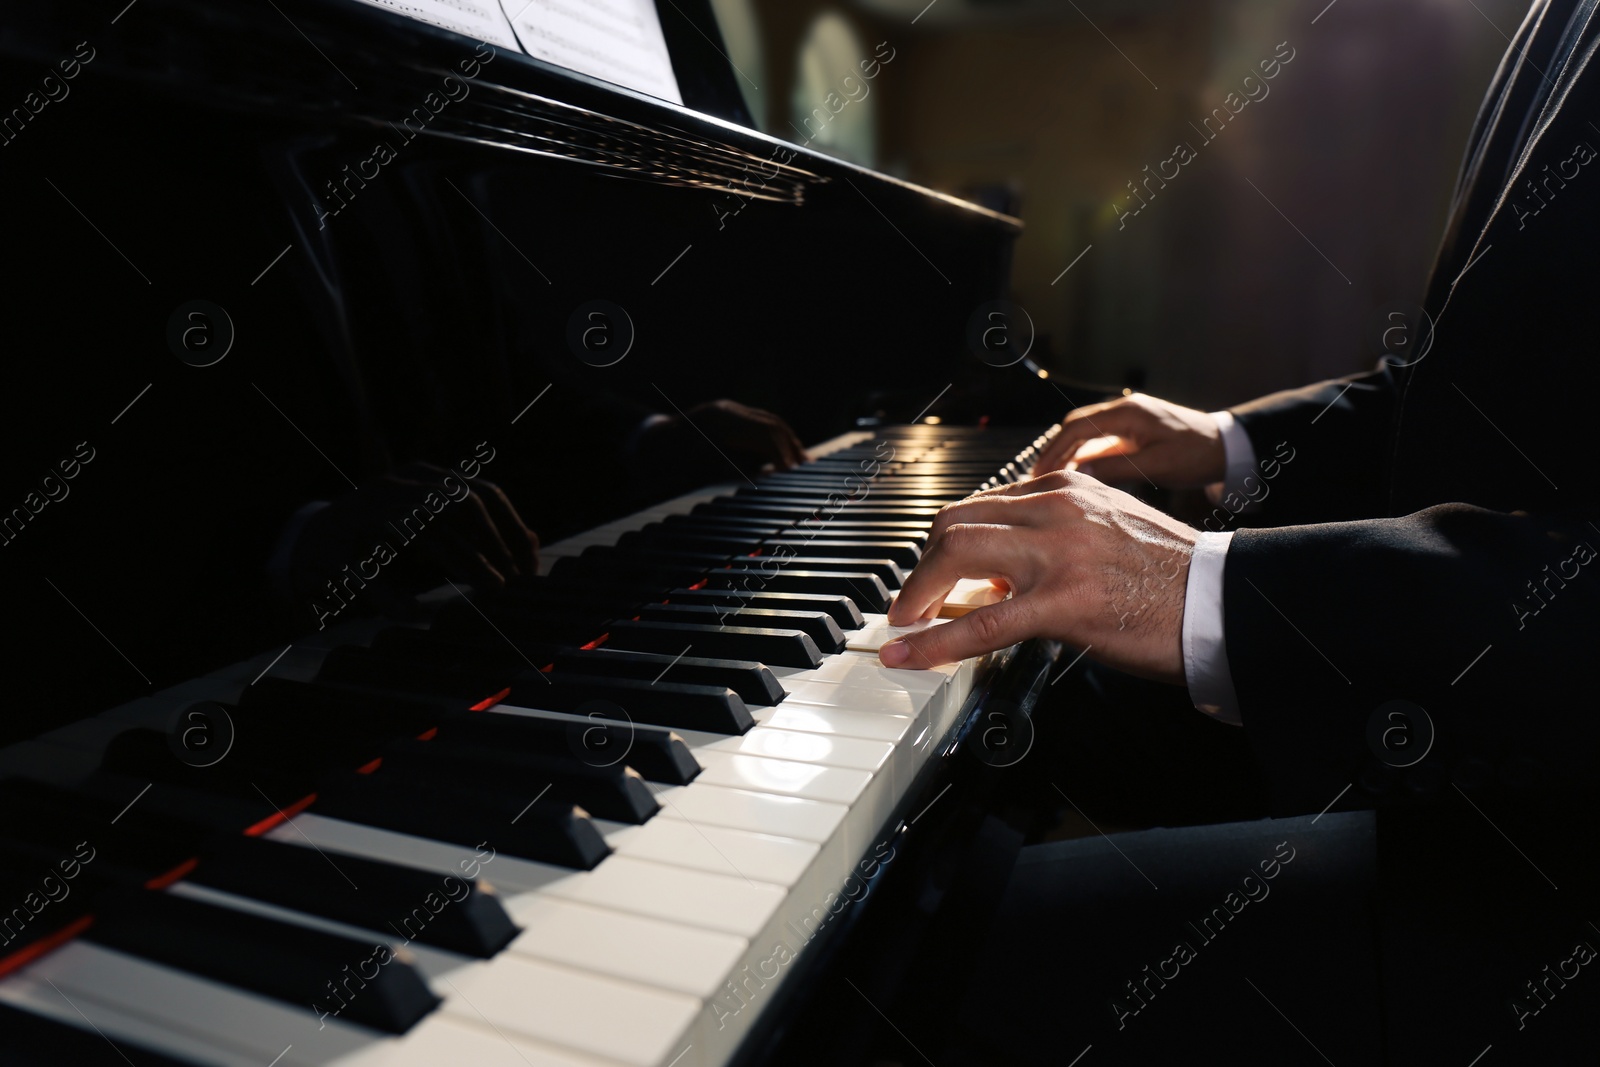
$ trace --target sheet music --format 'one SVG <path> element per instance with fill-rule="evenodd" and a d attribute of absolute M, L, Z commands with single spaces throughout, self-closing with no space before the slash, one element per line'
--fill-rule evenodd
<path fill-rule="evenodd" d="M 510 23 L 497 0 L 360 0 L 370 5 L 379 7 L 500 47 L 522 50 Z"/>
<path fill-rule="evenodd" d="M 682 100 L 653 0 L 500 0 L 524 49 L 532 57 L 680 104 Z"/>

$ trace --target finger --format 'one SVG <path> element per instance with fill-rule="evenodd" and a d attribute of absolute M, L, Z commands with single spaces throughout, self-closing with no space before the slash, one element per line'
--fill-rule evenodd
<path fill-rule="evenodd" d="M 880 650 L 880 660 L 885 666 L 925 669 L 985 654 L 1010 646 L 1035 635 L 1036 622 L 1030 598 L 1015 598 L 977 609 L 958 619 L 885 643 Z"/>
<path fill-rule="evenodd" d="M 770 451 L 768 460 L 782 469 L 787 469 L 794 466 L 803 459 L 803 449 L 793 431 L 781 417 L 773 413 L 757 410 L 757 416 L 766 434 L 766 443 Z"/>
<path fill-rule="evenodd" d="M 908 577 L 889 609 L 888 618 L 891 625 L 906 625 L 920 618 L 937 602 L 942 601 L 961 578 L 1009 578 L 1011 569 L 1007 564 L 1015 559 L 1016 545 L 1013 528 L 1005 525 L 964 524 L 950 527 L 930 548 Z"/>
<path fill-rule="evenodd" d="M 784 422 L 783 427 L 786 437 L 786 449 L 788 466 L 792 467 L 801 465 L 809 460 L 803 443 L 799 436 Z"/>
<path fill-rule="evenodd" d="M 1062 469 L 1048 472 L 1013 483 L 1007 483 L 974 493 L 958 504 L 987 500 L 1004 500 L 1010 498 L 1020 498 L 1070 488 L 1077 473 Z"/>
<path fill-rule="evenodd" d="M 1065 470 L 1081 469 L 1083 465 L 1104 457 L 1130 454 L 1139 450 L 1139 445 L 1125 438 L 1114 436 L 1092 438 L 1080 445 L 1077 451 L 1069 458 Z"/>
<path fill-rule="evenodd" d="M 450 471 L 428 462 L 422 461 L 410 461 L 397 468 L 395 472 L 396 476 L 407 481 L 427 483 L 431 485 L 436 485 L 445 477 L 451 475 Z"/>
<path fill-rule="evenodd" d="M 1079 466 L 1078 472 L 1088 475 L 1108 484 L 1148 480 L 1138 464 L 1131 456 L 1115 455 L 1099 459 Z"/>
<path fill-rule="evenodd" d="M 428 551 L 430 556 L 441 569 L 447 579 L 471 584 L 480 589 L 498 589 L 504 587 L 505 579 L 482 555 L 471 548 L 467 542 L 454 531 L 441 529 L 436 536 L 428 539 Z"/>
<path fill-rule="evenodd" d="M 1063 419 L 1061 432 L 1049 442 L 1035 466 L 1035 470 L 1042 471 L 1058 469 L 1064 466 L 1082 444 L 1097 437 L 1108 436 L 1130 436 L 1142 409 L 1129 405 L 1124 399 L 1105 404 L 1079 408 Z"/>
<path fill-rule="evenodd" d="M 427 539 L 426 551 L 429 558 L 448 581 L 463 583 L 479 589 L 500 589 L 506 585 L 506 576 L 492 567 L 489 562 L 446 529 Z"/>
<path fill-rule="evenodd" d="M 473 479 L 468 482 L 483 504 L 500 534 L 501 539 L 511 552 L 517 570 L 521 575 L 531 576 L 538 572 L 538 539 L 531 529 L 525 524 L 509 498 L 497 484 L 481 479 Z"/>
<path fill-rule="evenodd" d="M 517 566 L 511 551 L 501 536 L 482 498 L 475 493 L 470 493 L 450 509 L 449 516 L 453 530 L 462 536 L 472 551 L 481 555 L 501 575 L 515 574 Z"/>
<path fill-rule="evenodd" d="M 1021 514 L 1015 506 L 1018 496 L 996 494 L 992 496 L 978 496 L 944 506 L 937 515 L 930 529 L 924 557 L 936 547 L 940 539 L 950 527 L 962 524 L 979 524 L 1008 526 L 1021 524 Z"/>

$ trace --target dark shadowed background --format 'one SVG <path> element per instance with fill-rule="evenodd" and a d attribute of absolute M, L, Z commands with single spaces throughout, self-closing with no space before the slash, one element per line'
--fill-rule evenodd
<path fill-rule="evenodd" d="M 1015 250 L 1014 297 L 1036 323 L 1040 363 L 1075 378 L 1137 387 L 1200 405 L 1215 405 L 1370 366 L 1379 353 L 1364 337 L 1386 303 L 1420 300 L 1467 132 L 1498 59 L 1527 8 L 1525 0 L 1198 0 L 792 0 L 716 0 L 715 6 L 746 97 L 766 129 L 922 184 L 1017 213 L 1028 225 Z M 1197 153 L 1172 182 L 1141 184 L 1182 141 Z M 1275 54 L 1294 56 L 1263 89 L 1242 80 Z M 871 82 L 843 83 L 860 58 L 893 54 Z M 1225 108 L 1228 124 L 1208 143 L 1197 129 L 1215 108 Z M 1224 97 L 1247 90 L 1257 96 L 1233 116 Z M 1137 217 L 1118 216 L 1133 207 L 1131 181 L 1148 203 Z"/>

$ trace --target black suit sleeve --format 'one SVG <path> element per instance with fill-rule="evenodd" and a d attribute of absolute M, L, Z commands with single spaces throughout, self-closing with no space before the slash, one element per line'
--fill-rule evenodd
<path fill-rule="evenodd" d="M 1248 515 L 1251 523 L 1273 525 L 1365 518 L 1386 513 L 1384 469 L 1397 392 L 1391 370 L 1383 365 L 1375 370 L 1262 397 L 1229 409 L 1248 435 L 1261 462 L 1293 456 L 1278 469 L 1265 465 L 1258 474 L 1261 509 Z"/>
<path fill-rule="evenodd" d="M 1351 785 L 1346 805 L 1422 797 L 1485 784 L 1565 790 L 1587 787 L 1600 763 L 1600 716 L 1580 712 L 1592 699 L 1580 683 L 1590 672 L 1600 614 L 1600 529 L 1593 516 L 1506 514 L 1460 504 L 1444 504 L 1402 517 L 1238 532 L 1230 546 L 1224 580 L 1225 628 L 1229 662 L 1246 730 L 1269 777 L 1279 812 L 1319 812 Z M 1404 706 L 1400 718 L 1388 715 L 1391 700 L 1408 700 L 1425 711 L 1427 723 Z"/>

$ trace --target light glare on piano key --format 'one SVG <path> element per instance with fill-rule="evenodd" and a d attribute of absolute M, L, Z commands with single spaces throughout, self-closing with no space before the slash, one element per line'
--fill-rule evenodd
<path fill-rule="evenodd" d="M 886 615 L 873 613 L 864 613 L 865 625 L 861 628 L 846 634 L 847 648 L 852 651 L 877 653 L 883 645 L 894 639 L 918 633 L 936 626 L 945 624 L 948 620 L 944 619 L 920 620 L 907 626 L 891 626 Z"/>

